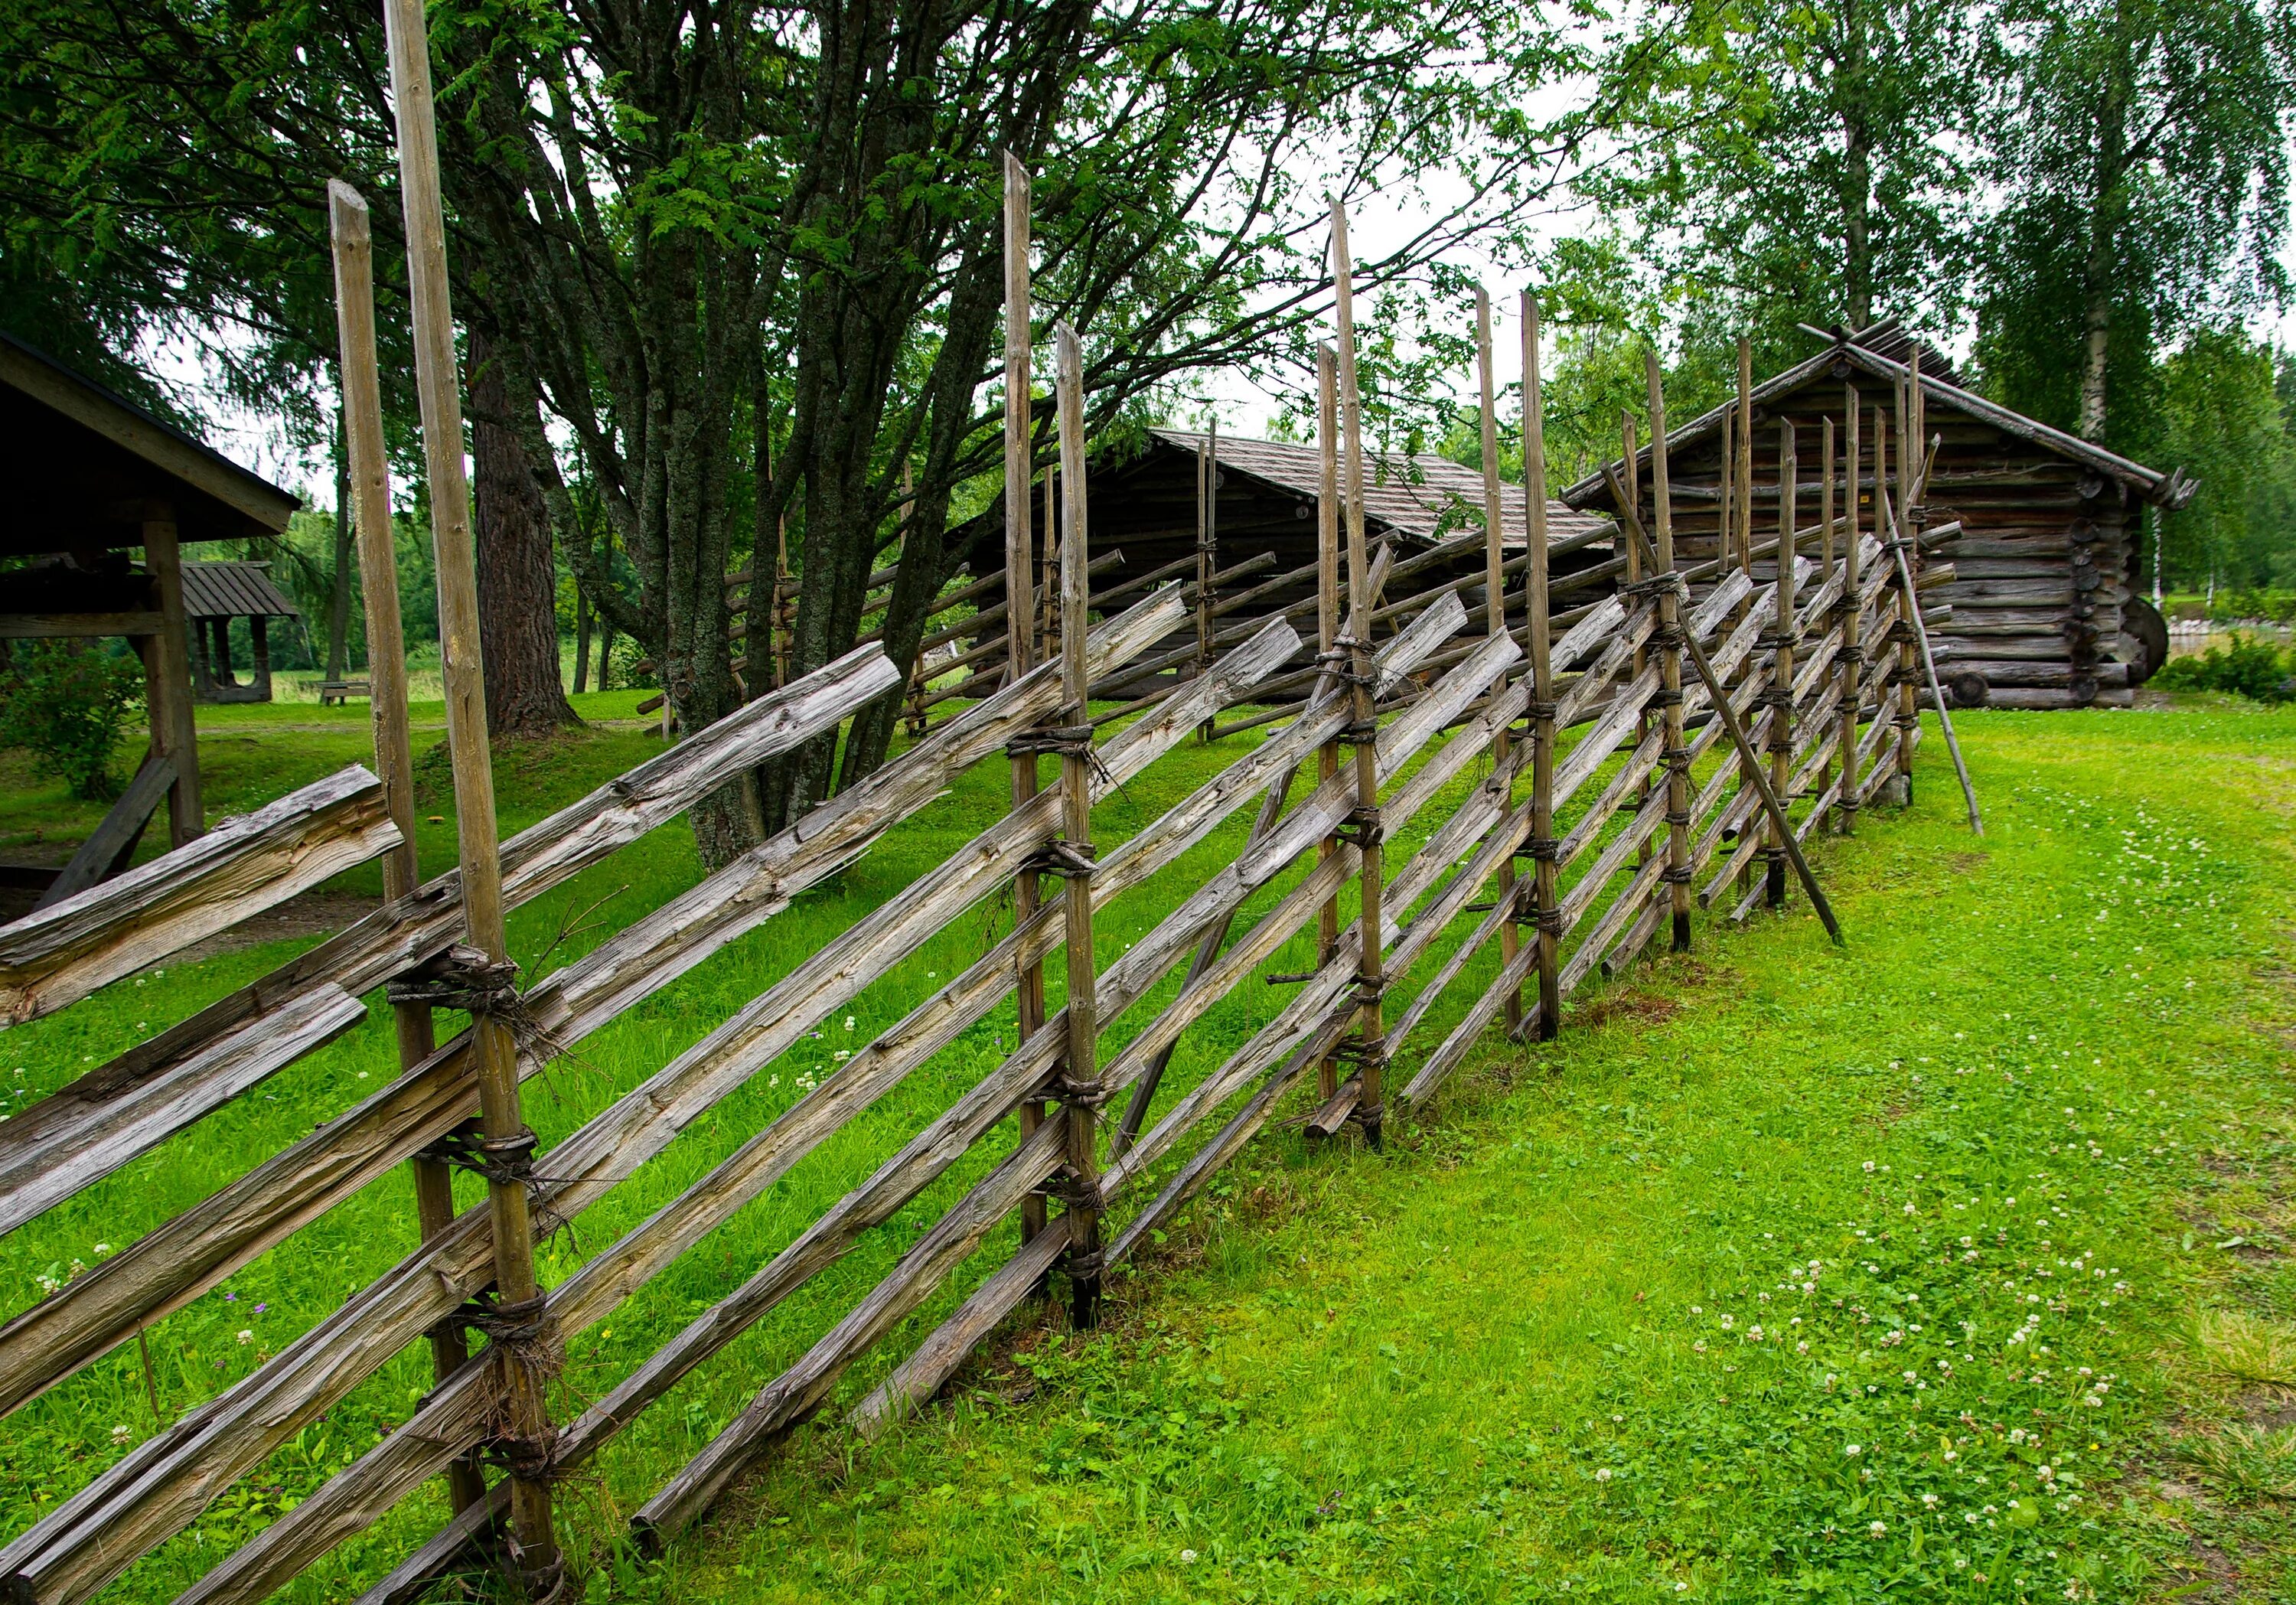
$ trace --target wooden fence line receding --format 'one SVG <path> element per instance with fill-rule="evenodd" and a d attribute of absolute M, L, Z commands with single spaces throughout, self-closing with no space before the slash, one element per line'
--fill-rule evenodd
<path fill-rule="evenodd" d="M 1512 557 L 1484 530 L 1404 559 L 1365 542 L 1355 366 L 1344 316 L 1324 397 L 1326 488 L 1313 599 L 1250 614 L 1259 585 L 1224 593 L 1209 527 L 1181 584 L 1091 626 L 1080 340 L 1062 328 L 1055 397 L 1063 461 L 1047 490 L 1060 569 L 1015 577 L 1016 631 L 987 618 L 965 685 L 989 690 L 866 779 L 518 994 L 535 1036 L 490 1095 L 514 1112 L 518 1082 L 781 913 L 979 766 L 996 764 L 1002 815 L 615 1097 L 480 1206 L 427 1223 L 415 1248 L 234 1386 L 153 1432 L 0 1551 L 0 1575 L 22 1605 L 80 1605 L 412 1346 L 434 1341 L 525 1256 L 518 1219 L 577 1223 L 656 1160 L 953 922 L 994 918 L 984 951 L 703 1170 L 534 1296 L 522 1416 L 506 1419 L 504 1352 L 439 1345 L 442 1375 L 406 1421 L 205 1571 L 177 1605 L 254 1605 L 444 1474 L 460 1507 L 367 1593 L 368 1605 L 409 1601 L 477 1549 L 544 1587 L 530 1561 L 557 1542 L 548 1483 L 593 1461 L 658 1401 L 865 1245 L 889 1238 L 882 1272 L 800 1332 L 734 1419 L 635 1511 L 634 1536 L 654 1544 L 691 1526 L 946 1289 L 946 1305 L 848 1419 L 873 1434 L 924 1404 L 1029 1294 L 1064 1276 L 1072 1326 L 1092 1323 L 1103 1281 L 1284 1110 L 1324 1137 L 1425 1113 L 1492 1032 L 1551 1037 L 1579 986 L 1631 965 L 1665 932 L 1688 944 L 1692 905 L 1743 921 L 1801 893 L 1833 929 L 1802 844 L 1904 785 L 1921 731 L 1909 718 L 1922 591 L 1947 569 L 1923 565 L 1914 453 L 1882 453 L 1872 530 L 1833 522 L 1800 531 L 1789 490 L 1775 537 L 1751 538 L 1752 487 L 1733 485 L 1726 550 L 1704 565 L 1679 566 L 1668 535 L 1663 416 L 1652 389 L 1658 538 L 1628 511 L 1605 563 L 1555 577 L 1543 518 Z M 430 964 L 460 932 L 460 880 L 428 884 L 0 1128 L 0 1225 L 20 1224 L 365 1017 L 359 995 Z M 20 1406 L 214 1285 L 462 1125 L 477 1101 L 481 1056 L 469 1030 L 413 1059 L 402 1076 L 0 1327 L 0 1409 Z M 503 903 L 529 899 L 909 680 L 873 646 L 742 708 L 503 848 Z M 742 1264 L 670 1339 L 547 1431 L 551 1356 L 773 1193 L 808 1157 L 890 1118 L 884 1152 L 847 1193 Z M 1225 708 L 1292 697 L 1200 785 L 1122 839 L 1094 848 L 1092 810 L 1197 737 Z M 1026 175 L 1007 163 L 1008 536 L 1031 556 Z M 1177 1050 L 1218 1006 L 1266 998 L 1243 1041 L 1192 1082 L 1170 1081 Z M 917 1072 L 1003 1010 L 1013 1045 L 951 1096 Z M 1117 953 L 1095 950 L 1095 916 L 1134 896 L 1155 899 L 1147 929 Z M 1544 454 L 1534 306 L 1523 306 L 1527 462 Z M 1175 869 L 1247 808 L 1251 828 L 1224 861 L 1175 885 Z M 1113 717 L 1086 702 L 1175 672 Z M 1262 975 L 1293 942 L 1314 946 L 1304 975 Z M 1484 395 L 1496 394 L 1486 306 L 1477 340 Z M 1344 219 L 1334 214 L 1334 264 L 1345 289 Z M 1484 587 L 1471 626 L 1461 570 Z M 483 1480 L 509 1447 L 518 1474 Z"/>

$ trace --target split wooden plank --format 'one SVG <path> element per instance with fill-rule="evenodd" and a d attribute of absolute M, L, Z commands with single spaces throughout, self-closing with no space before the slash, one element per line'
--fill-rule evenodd
<path fill-rule="evenodd" d="M 260 1083 L 303 1054 L 340 1036 L 366 1018 L 362 1003 L 332 986 L 321 986 L 293 999 L 275 1013 L 222 1040 L 157 1082 L 147 1083 L 133 1101 L 109 1101 L 91 1107 L 79 1120 L 50 1118 L 45 1131 L 28 1134 L 36 1140 L 0 1153 L 0 1232 L 11 1231 L 119 1169 L 217 1106 Z M 59 1100 L 47 1100 L 41 1111 L 59 1110 Z"/>
<path fill-rule="evenodd" d="M 353 765 L 247 815 L 228 818 L 193 841 L 0 929 L 0 1025 L 19 1024 L 53 1012 L 121 978 L 234 925 L 393 848 L 402 838 L 384 807 L 381 782 L 364 766 Z"/>

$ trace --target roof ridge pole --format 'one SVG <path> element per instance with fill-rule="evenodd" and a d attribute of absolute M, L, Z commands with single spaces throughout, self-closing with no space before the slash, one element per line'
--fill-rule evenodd
<path fill-rule="evenodd" d="M 1007 150 L 1004 163 L 1005 571 L 1007 592 L 1005 685 L 1011 686 L 1033 667 L 1032 648 L 1044 635 L 1031 583 L 1036 557 L 1031 528 L 1031 378 L 1030 179 L 1018 158 Z M 1017 1042 L 1025 1042 L 1044 1028 L 1046 1013 L 1042 958 L 1021 966 L 1016 987 Z M 1019 813 L 1041 790 L 1038 755 L 1029 751 L 1011 756 L 1010 798 L 1013 812 Z M 1014 928 L 1024 925 L 1041 906 L 1041 880 L 1034 867 L 1025 867 L 1014 876 Z M 1021 1240 L 1025 1246 L 1046 1227 L 1046 1206 L 1043 1195 L 1032 1192 L 1021 1206 Z M 1040 1126 L 1047 1111 L 1042 1100 L 1023 1102 L 1019 1119 L 1023 1141 Z M 1052 486 L 1049 469 L 1046 482 L 1049 514 Z M 1048 519 L 1045 532 L 1048 547 L 1052 527 Z"/>
<path fill-rule="evenodd" d="M 1367 1145 L 1376 1151 L 1382 1143 L 1383 1068 L 1382 853 L 1370 631 L 1372 582 L 1365 545 L 1360 393 L 1357 364 L 1351 260 L 1344 206 L 1336 197 L 1331 201 L 1331 245 L 1336 313 L 1338 381 L 1343 437 L 1342 476 L 1349 595 L 1346 641 L 1353 696 L 1353 720 L 1346 733 L 1354 749 L 1357 802 L 1349 822 L 1360 858 L 1359 963 L 1357 986 L 1358 1089 L 1355 1110 Z"/>
<path fill-rule="evenodd" d="M 1689 754 L 1683 739 L 1682 684 L 1683 637 L 1678 586 L 1669 586 L 1659 592 L 1656 637 L 1660 647 L 1660 694 L 1665 746 L 1662 757 L 1668 772 L 1668 861 L 1660 880 L 1669 888 L 1671 909 L 1671 947 L 1676 953 L 1691 950 L 1691 867 L 1687 831 L 1690 807 Z M 1650 423 L 1652 485 L 1656 530 L 1652 557 L 1660 574 L 1677 573 L 1672 525 L 1670 482 L 1661 370 L 1655 348 L 1645 350 L 1645 376 Z"/>
<path fill-rule="evenodd" d="M 1098 1326 L 1102 1288 L 1098 1170 L 1097 999 L 1091 883 L 1090 805 L 1094 758 L 1087 700 L 1086 631 L 1089 598 L 1087 496 L 1081 347 L 1075 330 L 1064 321 L 1056 325 L 1056 387 L 1064 524 L 1062 554 L 1062 675 L 1066 729 L 1061 733 L 1062 828 L 1070 862 L 1062 897 L 1065 941 L 1065 1053 L 1056 1086 L 1062 1099 L 1068 1189 L 1063 1214 L 1072 1328 L 1086 1331 Z"/>
<path fill-rule="evenodd" d="M 399 829 L 400 841 L 382 860 L 383 892 L 388 903 L 413 894 L 422 884 L 414 827 L 414 785 L 404 643 L 376 353 L 369 207 L 357 191 L 339 178 L 328 184 L 337 300 L 340 381 L 368 648 L 371 719 L 386 809 Z M 426 1242 L 451 1226 L 455 1214 L 451 1167 L 442 1159 L 420 1151 L 410 1159 L 420 1238 Z M 395 1036 L 402 1071 L 423 1062 L 437 1046 L 430 1006 L 410 1001 L 393 1003 Z M 462 1328 L 443 1323 L 430 1333 L 434 1379 L 442 1381 L 468 1361 L 468 1346 Z M 447 1473 L 451 1501 L 457 1512 L 486 1496 L 484 1475 L 474 1457 L 453 1461 Z"/>
<path fill-rule="evenodd" d="M 1521 297 L 1524 479 L 1526 492 L 1528 565 L 1527 603 L 1532 695 L 1529 709 L 1531 722 L 1531 828 L 1529 846 L 1533 856 L 1533 906 L 1539 993 L 1536 1034 L 1538 1040 L 1551 1041 L 1558 1035 L 1561 1017 L 1558 962 L 1561 923 L 1556 882 L 1557 848 L 1554 839 L 1554 755 L 1555 708 L 1550 644 L 1549 533 L 1546 503 L 1539 315 L 1536 293 L 1526 289 Z"/>
<path fill-rule="evenodd" d="M 1498 463 L 1491 310 L 1488 291 L 1480 283 L 1474 287 L 1485 532 L 1485 569 L 1487 631 L 1493 639 L 1507 633 L 1504 605 L 1503 497 Z M 1502 813 L 1511 812 L 1515 778 L 1509 729 L 1504 725 L 1492 733 L 1492 785 L 1505 798 Z M 1543 498 L 1537 496 L 1528 453 L 1530 381 L 1526 369 L 1525 457 L 1524 487 L 1527 511 L 1543 527 Z M 1520 948 L 1521 931 L 1512 916 L 1500 926 L 1499 937 L 1503 966 L 1512 966 Z M 1497 899 L 1512 910 L 1515 897 L 1515 872 L 1512 855 L 1497 868 Z M 1519 985 L 1508 994 L 1504 1007 L 1510 1034 L 1521 1031 L 1523 1021 L 1522 990 Z M 1535 560 L 1530 607 L 1535 620 L 1542 611 Z"/>
<path fill-rule="evenodd" d="M 386 0 L 385 18 L 403 196 L 418 396 L 431 506 L 448 739 L 455 797 L 463 901 L 469 938 L 495 976 L 508 966 L 498 837 L 483 684 L 469 490 L 464 471 L 463 417 L 447 260 L 426 21 L 422 0 Z M 488 1353 L 498 1370 L 497 1432 L 512 1459 L 511 1538 L 522 1586 L 531 1600 L 552 1599 L 562 1585 L 563 1561 L 553 1525 L 546 1381 L 554 1356 L 534 1265 L 531 1215 L 521 1163 L 529 1167 L 534 1138 L 521 1117 L 518 1054 L 505 1016 L 486 1010 L 473 1015 L 483 1148 L 492 1161 L 488 1186 L 497 1302 Z"/>

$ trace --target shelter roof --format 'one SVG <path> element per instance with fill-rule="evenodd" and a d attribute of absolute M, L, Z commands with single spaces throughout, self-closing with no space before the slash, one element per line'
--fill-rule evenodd
<path fill-rule="evenodd" d="M 0 514 L 0 553 L 22 553 L 140 545 L 143 504 L 155 499 L 169 504 L 182 542 L 256 537 L 280 533 L 299 504 L 297 498 L 118 395 L 14 338 L 0 333 L 0 467 L 11 488 L 7 506 Z"/>

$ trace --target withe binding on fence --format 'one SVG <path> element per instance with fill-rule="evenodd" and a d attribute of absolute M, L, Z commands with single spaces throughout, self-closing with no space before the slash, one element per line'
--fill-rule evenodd
<path fill-rule="evenodd" d="M 1032 556 L 1027 179 L 1008 171 L 1006 621 L 968 671 L 995 689 L 915 709 L 948 708 L 901 757 L 578 960 L 522 987 L 503 954 L 502 916 L 906 683 L 875 643 L 783 684 L 496 848 L 456 453 L 433 450 L 450 732 L 464 852 L 457 872 L 421 882 L 411 847 L 411 777 L 382 466 L 364 206 L 339 187 L 333 203 L 381 779 L 355 768 L 0 932 L 0 1000 L 16 1020 L 55 1010 L 352 864 L 383 857 L 388 901 L 369 917 L 0 1126 L 1 1231 L 16 1229 L 362 1022 L 361 995 L 389 988 L 403 1074 L 0 1327 L 0 1410 L 17 1411 L 397 1168 L 408 1166 L 421 1246 L 243 1379 L 139 1444 L 0 1551 L 14 1598 L 54 1605 L 89 1600 L 409 1346 L 429 1344 L 438 1383 L 390 1433 L 204 1574 L 184 1601 L 258 1601 L 439 1478 L 453 1514 L 365 1596 L 403 1601 L 455 1568 L 496 1565 L 545 1599 L 563 1576 L 552 1486 L 964 1160 L 980 1178 L 629 1519 L 652 1542 L 687 1527 L 993 1240 L 1000 1262 L 845 1415 L 874 1434 L 925 1404 L 1003 1319 L 1049 1289 L 1088 1327 L 1109 1275 L 1287 1106 L 1308 1137 L 1381 1140 L 1494 1037 L 1553 1037 L 1576 987 L 1629 965 L 1659 936 L 1687 947 L 1700 905 L 1743 921 L 1802 896 L 1833 925 L 1801 844 L 1909 784 L 1926 695 L 1920 592 L 1951 571 L 1923 561 L 1921 391 L 1905 383 L 1818 450 L 1814 501 L 1792 422 L 1783 423 L 1775 528 L 1721 512 L 1714 557 L 1679 560 L 1656 363 L 1646 419 L 1611 475 L 1611 558 L 1559 577 L 1538 495 L 1522 551 L 1504 549 L 1496 471 L 1486 468 L 1486 530 L 1440 550 L 1481 556 L 1479 574 L 1366 549 L 1346 218 L 1332 217 L 1337 338 L 1321 356 L 1319 556 L 1307 607 L 1250 614 L 1250 575 L 1211 561 L 1093 594 L 1079 340 L 1055 330 L 1060 558 L 1040 606 Z M 978 765 L 1009 765 L 1010 811 L 542 1153 L 520 1112 L 520 1083 L 850 863 Z M 1010 1053 L 651 1356 L 575 1410 L 553 1384 L 567 1338 L 596 1324 L 980 1021 L 1009 1008 L 1019 1029 Z M 697 1180 L 549 1287 L 537 1280 L 534 1235 L 580 1217 L 938 931 L 1008 895 L 1011 929 Z M 392 0 L 425 434 L 460 442 L 417 6 Z M 1095 848 L 1093 807 L 1201 731 L 1266 733 L 1151 823 Z M 1256 1030 L 1219 1065 L 1184 1086 L 1166 1079 L 1182 1036 L 1226 999 L 1266 999 Z M 1521 306 L 1526 479 L 1544 482 L 1537 307 Z M 1161 917 L 1112 962 L 1095 958 L 1095 916 L 1146 891 Z M 1245 844 L 1214 872 L 1175 887 L 1174 866 L 1248 808 Z M 1497 462 L 1488 306 L 1480 320 L 1485 464 Z M 1313 928 L 1313 968 L 1267 976 L 1271 958 Z M 484 1177 L 487 1202 L 456 1214 L 453 1170 Z M 439 1044 L 436 1010 L 470 1022 Z"/>

